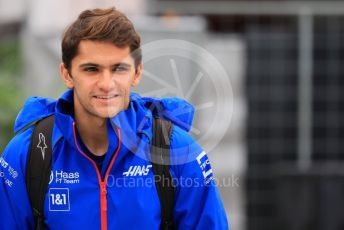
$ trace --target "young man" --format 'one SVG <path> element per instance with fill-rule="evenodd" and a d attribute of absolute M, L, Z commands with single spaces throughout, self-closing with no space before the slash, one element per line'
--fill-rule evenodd
<path fill-rule="evenodd" d="M 28 99 L 16 120 L 15 132 L 21 131 L 9 143 L 0 160 L 0 205 L 1 209 L 0 222 L 0 229 L 35 229 L 34 217 L 27 189 L 26 175 L 30 148 L 39 148 L 44 159 L 48 147 L 41 135 L 37 146 L 30 146 L 34 125 L 29 126 L 33 122 L 54 114 L 54 123 L 51 142 L 52 148 L 51 173 L 44 201 L 43 221 L 46 229 L 160 229 L 163 210 L 154 180 L 152 163 L 149 159 L 153 134 L 153 116 L 169 120 L 173 123 L 170 139 L 170 157 L 169 170 L 175 185 L 173 208 L 173 222 L 171 226 L 175 229 L 228 229 L 226 215 L 215 184 L 207 155 L 187 132 L 191 125 L 193 109 L 187 102 L 174 98 L 165 99 L 143 98 L 129 91 L 140 82 L 142 72 L 140 38 L 133 26 L 126 16 L 114 9 L 95 9 L 82 12 L 77 20 L 65 31 L 62 42 L 62 62 L 60 69 L 62 80 L 69 89 L 58 101 L 36 97 Z"/>

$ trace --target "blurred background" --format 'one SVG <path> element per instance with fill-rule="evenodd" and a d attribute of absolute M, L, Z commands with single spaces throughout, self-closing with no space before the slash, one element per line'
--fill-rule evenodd
<path fill-rule="evenodd" d="M 87 8 L 115 6 L 131 18 L 142 37 L 142 44 L 169 39 L 183 40 L 201 47 L 223 67 L 230 84 L 226 91 L 219 90 L 214 81 L 219 77 L 205 71 L 212 65 L 204 58 L 204 53 L 196 51 L 189 57 L 174 55 L 159 55 L 144 62 L 145 72 L 141 86 L 136 90 L 145 95 L 166 96 L 181 96 L 196 105 L 196 116 L 192 134 L 205 148 L 211 160 L 225 206 L 231 229 L 246 230 L 306 230 L 311 229 L 344 230 L 344 169 L 343 165 L 344 155 L 344 121 L 340 119 L 344 112 L 344 66 L 342 62 L 344 55 L 344 1 L 289 1 L 285 0 L 265 1 L 154 0 L 72 0 L 0 0 L 0 153 L 13 135 L 12 126 L 17 114 L 27 97 L 33 95 L 57 98 L 65 89 L 59 77 L 58 66 L 60 59 L 60 41 L 62 32 L 70 22 L 76 18 L 80 11 Z M 214 116 L 214 111 L 228 113 L 228 121 Z M 209 131 L 208 127 L 217 127 Z"/>

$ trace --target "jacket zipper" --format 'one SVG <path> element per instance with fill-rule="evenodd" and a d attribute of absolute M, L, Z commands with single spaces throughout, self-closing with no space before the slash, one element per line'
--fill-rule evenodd
<path fill-rule="evenodd" d="M 121 133 L 119 128 L 117 128 L 118 142 L 118 146 L 113 157 L 112 158 L 105 175 L 104 180 L 102 180 L 101 175 L 95 162 L 84 153 L 79 147 L 77 143 L 76 137 L 75 126 L 75 122 L 73 122 L 73 127 L 74 141 L 77 148 L 79 152 L 80 153 L 90 161 L 94 167 L 97 173 L 98 181 L 100 189 L 100 212 L 101 218 L 100 216 L 101 222 L 101 230 L 107 230 L 107 182 L 109 174 L 121 147 Z"/>
<path fill-rule="evenodd" d="M 101 209 L 101 230 L 107 230 L 107 200 L 106 193 L 107 195 L 106 183 L 102 181 L 101 183 L 100 181 L 101 193 L 100 191 Z"/>

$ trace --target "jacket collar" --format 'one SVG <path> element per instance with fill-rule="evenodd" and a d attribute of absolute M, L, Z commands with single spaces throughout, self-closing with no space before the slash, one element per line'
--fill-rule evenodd
<path fill-rule="evenodd" d="M 152 114 L 142 105 L 138 102 L 136 94 L 132 94 L 131 99 L 129 105 L 127 109 L 120 112 L 114 117 L 109 119 L 110 127 L 114 130 L 118 128 L 121 130 L 122 144 L 125 144 L 127 148 L 132 149 L 143 139 L 147 142 L 149 142 L 151 138 L 151 125 Z M 74 146 L 74 135 L 73 128 L 74 116 L 73 91 L 69 90 L 63 94 L 56 104 L 55 114 L 56 124 L 60 132 L 60 136 L 56 132 L 56 138 L 63 136 L 66 138 L 70 145 Z M 58 141 L 56 139 L 55 143 Z"/>
<path fill-rule="evenodd" d="M 129 149 L 133 149 L 140 142 L 150 142 L 152 137 L 152 117 L 159 117 L 170 120 L 174 124 L 187 131 L 191 128 L 192 121 L 194 113 L 194 108 L 187 102 L 178 98 L 165 98 L 161 99 L 157 98 L 141 97 L 135 93 L 131 93 L 129 105 L 127 109 L 120 112 L 114 117 L 109 119 L 112 128 L 120 128 L 122 136 L 122 141 Z M 30 97 L 25 103 L 23 108 L 17 117 L 15 124 L 15 133 L 32 122 L 55 113 L 55 127 L 53 131 L 53 146 L 55 146 L 59 139 L 63 137 L 73 146 L 75 146 L 74 141 L 73 125 L 74 119 L 74 114 L 73 91 L 68 89 L 57 101 L 49 98 L 34 97 Z"/>

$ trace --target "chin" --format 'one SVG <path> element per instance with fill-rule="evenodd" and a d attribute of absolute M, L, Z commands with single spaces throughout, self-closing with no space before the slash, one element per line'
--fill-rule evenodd
<path fill-rule="evenodd" d="M 115 116 L 124 109 L 118 108 L 112 108 L 114 109 L 110 109 L 106 111 L 99 112 L 98 115 L 103 118 L 111 118 Z"/>

